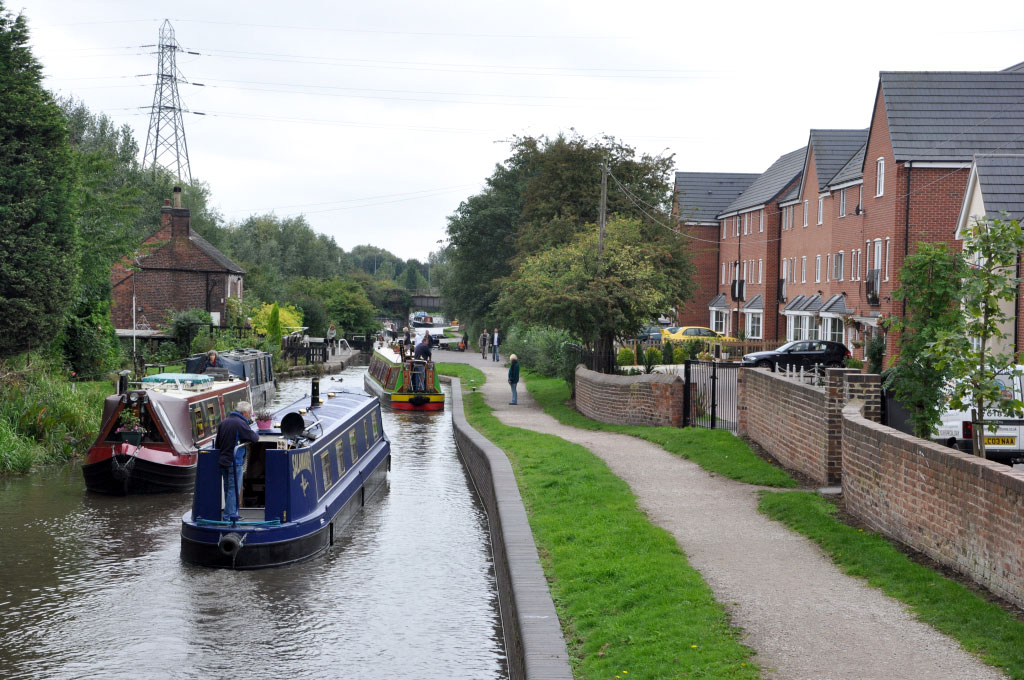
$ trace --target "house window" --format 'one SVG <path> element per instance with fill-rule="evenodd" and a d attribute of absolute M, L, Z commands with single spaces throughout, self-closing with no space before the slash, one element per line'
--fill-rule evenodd
<path fill-rule="evenodd" d="M 819 323 L 817 319 L 806 317 L 807 325 L 807 330 L 805 338 L 815 340 L 819 339 L 820 333 Z"/>
<path fill-rule="evenodd" d="M 736 261 L 733 268 L 733 281 L 738 280 L 740 273 L 740 262 Z"/>
<path fill-rule="evenodd" d="M 744 234 L 750 234 L 750 213 L 744 213 Z"/>
<path fill-rule="evenodd" d="M 827 335 L 826 339 L 840 343 L 844 342 L 843 336 L 844 332 L 844 327 L 843 320 L 838 318 L 826 319 L 827 325 Z"/>
<path fill-rule="evenodd" d="M 880 197 L 884 194 L 885 172 L 885 168 L 884 157 L 879 157 L 876 162 L 876 197 Z"/>
<path fill-rule="evenodd" d="M 763 259 L 758 259 L 758 284 L 763 283 Z"/>
<path fill-rule="evenodd" d="M 726 312 L 721 310 L 712 310 L 712 329 L 718 333 L 722 334 L 726 334 Z"/>
<path fill-rule="evenodd" d="M 842 250 L 833 257 L 833 280 L 842 281 L 844 276 L 844 252 Z"/>
<path fill-rule="evenodd" d="M 823 203 L 824 197 L 819 196 L 818 202 L 817 215 L 817 225 L 822 225 L 823 221 Z"/>
<path fill-rule="evenodd" d="M 796 281 L 796 272 L 797 258 L 793 257 L 791 260 L 790 270 L 791 274 L 791 280 L 794 284 Z"/>
<path fill-rule="evenodd" d="M 747 273 L 748 261 L 744 261 L 743 264 L 743 273 L 742 280 L 747 280 Z"/>
<path fill-rule="evenodd" d="M 820 282 L 821 280 L 820 275 L 821 277 L 821 259 L 820 254 L 816 256 L 815 269 L 815 282 Z"/>
<path fill-rule="evenodd" d="M 759 232 L 764 232 L 764 225 L 765 211 L 763 208 L 760 210 L 759 225 Z"/>
<path fill-rule="evenodd" d="M 884 278 L 887 282 L 889 279 L 889 273 L 890 251 L 890 239 L 887 237 L 885 240 L 885 265 Z"/>
<path fill-rule="evenodd" d="M 858 214 L 862 213 L 863 199 L 863 186 L 861 183 L 858 187 L 858 201 L 857 206 Z"/>
<path fill-rule="evenodd" d="M 734 218 L 734 235 L 739 237 L 740 233 L 740 216 L 736 215 Z"/>
<path fill-rule="evenodd" d="M 723 262 L 722 265 L 721 284 L 723 285 L 727 283 L 726 275 L 727 267 L 726 263 Z"/>
<path fill-rule="evenodd" d="M 808 225 L 808 221 L 809 201 L 804 199 L 803 204 L 803 222 L 802 226 L 805 227 Z"/>
<path fill-rule="evenodd" d="M 806 339 L 808 317 L 796 315 L 792 317 L 793 323 L 793 332 L 791 340 L 797 340 Z"/>
<path fill-rule="evenodd" d="M 806 256 L 801 256 L 801 283 L 806 283 L 807 258 Z"/>
<path fill-rule="evenodd" d="M 788 258 L 782 260 L 782 274 L 781 279 L 788 282 L 788 272 L 789 262 Z"/>
<path fill-rule="evenodd" d="M 830 253 L 826 255 L 826 264 L 825 268 L 826 278 L 826 282 L 830 281 L 831 262 L 832 262 Z"/>
<path fill-rule="evenodd" d="M 787 206 L 782 208 L 782 231 L 788 230 L 789 226 L 789 215 L 790 207 Z"/>
<path fill-rule="evenodd" d="M 840 217 L 846 217 L 846 188 L 840 190 L 839 213 Z"/>
<path fill-rule="evenodd" d="M 727 237 L 727 220 L 722 220 L 722 236 L 721 236 L 723 240 Z"/>
<path fill-rule="evenodd" d="M 747 316 L 747 322 L 745 332 L 748 339 L 762 339 L 762 313 L 749 313 Z"/>

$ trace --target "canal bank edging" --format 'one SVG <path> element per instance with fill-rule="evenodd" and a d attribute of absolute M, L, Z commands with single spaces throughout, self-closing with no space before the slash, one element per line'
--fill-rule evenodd
<path fill-rule="evenodd" d="M 504 452 L 469 425 L 465 417 L 459 379 L 442 376 L 442 380 L 452 384 L 451 408 L 457 448 L 486 511 L 491 539 L 500 612 L 505 637 L 510 679 L 531 679 L 572 680 L 572 674 L 567 650 L 555 609 L 544 575 L 513 470 Z"/>

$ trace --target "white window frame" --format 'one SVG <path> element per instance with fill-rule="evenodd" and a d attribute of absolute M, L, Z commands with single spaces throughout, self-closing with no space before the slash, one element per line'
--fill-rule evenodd
<path fill-rule="evenodd" d="M 725 285 L 727 282 L 727 265 L 724 261 L 722 264 L 721 281 L 721 285 Z"/>
<path fill-rule="evenodd" d="M 821 196 L 819 196 L 818 201 L 817 225 L 823 225 L 823 204 L 824 198 Z"/>
<path fill-rule="evenodd" d="M 763 312 L 751 312 L 746 314 L 745 334 L 748 339 L 762 339 L 763 331 Z M 754 321 L 755 317 L 757 321 L 757 330 L 754 329 Z"/>
<path fill-rule="evenodd" d="M 845 256 L 845 252 L 841 249 L 833 259 L 833 281 L 844 281 Z"/>
<path fill-rule="evenodd" d="M 846 217 L 846 188 L 840 189 L 839 212 L 839 217 Z"/>
<path fill-rule="evenodd" d="M 764 232 L 764 227 L 765 209 L 762 208 L 760 211 L 759 228 L 759 232 Z"/>
<path fill-rule="evenodd" d="M 820 339 L 821 331 L 820 320 L 812 317 L 807 317 L 807 330 L 805 334 L 805 339 L 814 340 Z"/>
<path fill-rule="evenodd" d="M 781 279 L 788 282 L 788 275 L 789 259 L 785 257 L 782 261 L 782 274 Z"/>
<path fill-rule="evenodd" d="M 711 311 L 711 325 L 712 329 L 721 334 L 725 334 L 727 331 L 727 316 L 726 311 L 715 309 Z"/>
<path fill-rule="evenodd" d="M 863 210 L 863 183 L 858 186 L 858 200 L 857 207 L 860 212 L 857 214 L 861 214 Z"/>
<path fill-rule="evenodd" d="M 884 195 L 885 181 L 885 161 L 884 157 L 879 157 L 876 161 L 876 197 L 880 197 Z"/>
<path fill-rule="evenodd" d="M 759 284 L 763 283 L 763 259 L 758 259 L 758 282 Z"/>
<path fill-rule="evenodd" d="M 742 280 L 747 280 L 747 275 L 748 261 L 744 260 L 746 261 L 743 261 L 742 272 Z"/>
<path fill-rule="evenodd" d="M 804 199 L 803 204 L 803 222 L 802 226 L 804 227 L 808 226 L 809 201 Z"/>
<path fill-rule="evenodd" d="M 890 252 L 890 238 L 886 236 L 885 241 L 885 265 L 884 280 L 887 281 L 889 280 L 889 274 Z"/>
<path fill-rule="evenodd" d="M 828 282 L 830 281 L 832 262 L 832 258 L 831 253 L 827 253 L 826 256 L 825 277 L 825 281 Z"/>
<path fill-rule="evenodd" d="M 722 220 L 722 235 L 721 237 L 723 240 L 727 238 L 727 228 L 728 220 L 727 218 Z"/>
<path fill-rule="evenodd" d="M 817 283 L 821 281 L 821 276 L 820 278 L 821 270 L 821 258 L 820 254 L 816 255 L 815 270 L 815 282 Z"/>
<path fill-rule="evenodd" d="M 806 283 L 807 258 L 806 256 L 801 256 L 801 283 Z"/>

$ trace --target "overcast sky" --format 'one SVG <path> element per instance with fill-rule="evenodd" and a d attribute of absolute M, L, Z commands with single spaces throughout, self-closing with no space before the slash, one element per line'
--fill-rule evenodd
<path fill-rule="evenodd" d="M 186 54 L 178 54 L 181 102 L 194 114 L 184 116 L 192 175 L 210 184 L 214 205 L 229 222 L 271 211 L 280 216 L 304 214 L 315 230 L 331 235 L 345 250 L 368 242 L 406 258 L 425 259 L 445 236 L 446 219 L 509 154 L 508 139 L 515 135 L 555 135 L 573 128 L 591 139 L 608 133 L 650 154 L 674 153 L 677 170 L 761 172 L 778 156 L 806 143 L 809 128 L 867 128 L 879 70 L 996 70 L 1024 60 L 1024 13 L 1019 2 L 924 3 L 632 2 L 443 2 L 439 3 L 233 0 L 180 0 L 160 3 L 118 0 L 7 0 L 7 8 L 28 15 L 34 52 L 44 67 L 47 87 L 132 126 L 141 148 L 145 143 L 156 73 L 155 43 L 162 20 L 169 19 Z"/>

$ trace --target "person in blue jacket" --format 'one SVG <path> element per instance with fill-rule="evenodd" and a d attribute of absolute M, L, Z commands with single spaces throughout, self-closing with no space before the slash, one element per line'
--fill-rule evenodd
<path fill-rule="evenodd" d="M 219 463 L 225 498 L 223 520 L 233 521 L 238 519 L 241 470 L 244 462 L 244 452 L 236 460 L 235 449 L 237 444 L 258 441 L 260 436 L 251 428 L 252 407 L 249 402 L 242 401 L 237 404 L 236 408 L 220 423 L 214 444 L 215 448 L 219 450 Z"/>
<path fill-rule="evenodd" d="M 510 357 L 510 365 L 508 373 L 508 380 L 511 388 L 512 396 L 512 401 L 508 404 L 513 405 L 517 405 L 517 386 L 519 379 L 519 364 L 517 355 L 513 354 Z"/>

